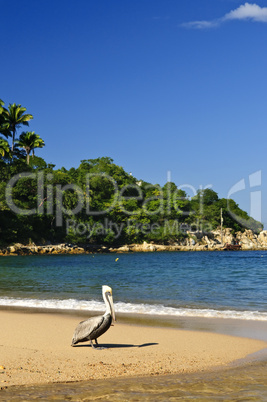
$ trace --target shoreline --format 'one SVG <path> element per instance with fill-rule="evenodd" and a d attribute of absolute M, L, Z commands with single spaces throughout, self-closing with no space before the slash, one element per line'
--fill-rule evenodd
<path fill-rule="evenodd" d="M 147 314 L 131 312 L 116 312 L 116 321 L 117 323 L 142 327 L 163 328 L 168 328 L 180 330 L 208 332 L 258 340 L 267 341 L 267 321 L 263 320 L 236 318 L 196 316 L 183 316 L 163 315 Z M 64 309 L 40 307 L 12 306 L 4 305 L 0 305 L 0 313 L 6 311 L 11 313 L 15 312 L 23 314 L 34 314 L 71 317 L 76 320 L 81 321 L 94 316 L 100 315 L 104 312 L 93 310 L 84 310 Z"/>
<path fill-rule="evenodd" d="M 108 348 L 100 351 L 91 348 L 88 343 L 79 344 L 75 347 L 70 346 L 72 335 L 76 325 L 85 317 L 74 312 L 70 314 L 61 314 L 55 312 L 1 309 L 0 314 L 1 325 L 0 332 L 0 389 L 12 386 L 45 384 L 107 379 L 154 376 L 211 371 L 228 367 L 233 364 L 242 364 L 253 361 L 266 354 L 267 342 L 264 341 L 213 332 L 214 328 L 201 330 L 201 320 L 192 325 L 192 329 L 174 328 L 170 326 L 144 325 L 136 321 L 128 322 L 119 317 L 119 322 L 99 339 L 99 343 Z M 250 323 L 246 323 L 246 327 L 251 327 Z M 251 333 L 255 333 L 252 324 Z"/>
<path fill-rule="evenodd" d="M 172 251 L 222 251 L 255 250 L 262 251 L 267 250 L 267 230 L 263 230 L 257 234 L 252 231 L 247 229 L 243 232 L 233 232 L 232 228 L 225 228 L 222 230 L 217 230 L 210 232 L 187 232 L 187 238 L 182 241 L 167 245 L 154 243 L 155 242 L 147 243 L 147 242 L 128 244 L 117 246 L 98 244 L 79 244 L 61 243 L 53 244 L 49 242 L 37 245 L 34 243 L 26 244 L 17 243 L 0 247 L 0 256 L 14 255 L 71 254 L 115 253 L 149 252 Z"/>
<path fill-rule="evenodd" d="M 204 244 L 188 245 L 164 245 L 144 242 L 143 244 L 134 244 L 121 246 L 116 248 L 102 245 L 85 246 L 75 245 L 65 243 L 41 246 L 31 245 L 17 245 L 9 246 L 0 249 L 0 257 L 11 256 L 47 255 L 73 255 L 111 253 L 115 254 L 134 253 L 171 252 L 193 252 L 204 251 L 208 252 L 217 251 L 223 252 L 228 251 L 267 251 L 267 245 L 261 246 L 252 246 L 248 247 L 244 244 L 237 249 L 226 249 L 226 246 L 221 244 L 215 245 Z"/>
<path fill-rule="evenodd" d="M 113 246 L 111 245 L 80 243 L 75 244 L 65 243 L 52 244 L 49 240 L 45 243 L 39 244 L 32 243 L 26 244 L 17 243 L 3 246 L 0 249 L 0 256 L 13 255 L 29 255 L 52 254 L 80 254 L 103 253 L 155 252 L 164 251 L 202 251 L 255 250 L 267 250 L 267 230 L 263 230 L 257 234 L 249 229 L 245 229 L 244 232 L 237 232 L 233 233 L 233 229 L 229 228 L 225 228 L 209 232 L 197 231 L 191 232 L 187 230 L 185 239 L 166 245 L 153 242 L 149 243 L 145 242 Z"/>

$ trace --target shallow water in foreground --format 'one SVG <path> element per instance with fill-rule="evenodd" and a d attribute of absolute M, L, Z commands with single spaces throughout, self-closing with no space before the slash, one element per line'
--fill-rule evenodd
<path fill-rule="evenodd" d="M 164 376 L 145 378 L 127 378 L 100 380 L 76 383 L 56 384 L 40 386 L 24 387 L 12 387 L 8 389 L 0 391 L 0 401 L 29 401 L 33 400 L 52 401 L 126 401 L 174 401 L 178 400 L 187 401 L 195 400 L 204 402 L 207 401 L 267 401 L 267 386 L 266 382 L 267 374 L 267 361 L 260 361 L 251 365 L 235 368 L 217 370 L 209 373 L 198 373 L 168 376 Z"/>

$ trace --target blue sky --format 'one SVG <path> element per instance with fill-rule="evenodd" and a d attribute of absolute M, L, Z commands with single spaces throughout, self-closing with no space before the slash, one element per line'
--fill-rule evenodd
<path fill-rule="evenodd" d="M 209 185 L 222 197 L 227 198 L 229 191 L 239 205 L 267 225 L 266 141 L 267 135 L 267 54 L 266 50 L 267 30 L 267 1 L 211 0 L 42 0 L 8 1 L 0 0 L 1 12 L 1 59 L 0 98 L 7 103 L 21 103 L 34 118 L 29 127 L 45 140 L 46 147 L 36 153 L 58 167 L 78 167 L 80 160 L 108 156 L 134 176 L 152 183 L 165 184 L 168 177 L 179 186 L 186 185 L 185 189 L 190 197 L 197 189 Z"/>

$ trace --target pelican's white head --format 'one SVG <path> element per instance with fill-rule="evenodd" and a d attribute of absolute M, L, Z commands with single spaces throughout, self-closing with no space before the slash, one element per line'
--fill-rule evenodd
<path fill-rule="evenodd" d="M 102 293 L 104 298 L 104 294 L 109 292 L 112 296 L 112 288 L 106 285 L 103 285 L 102 288 Z"/>

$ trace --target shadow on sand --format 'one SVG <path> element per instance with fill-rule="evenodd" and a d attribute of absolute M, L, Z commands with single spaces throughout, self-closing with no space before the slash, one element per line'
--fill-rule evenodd
<path fill-rule="evenodd" d="M 136 347 L 138 348 L 151 346 L 158 345 L 158 343 L 147 343 L 139 345 L 129 344 L 99 344 L 99 347 L 106 348 L 132 348 Z M 74 345 L 73 347 L 77 348 L 78 347 L 91 347 L 91 345 L 89 344 L 83 344 L 79 345 Z"/>

